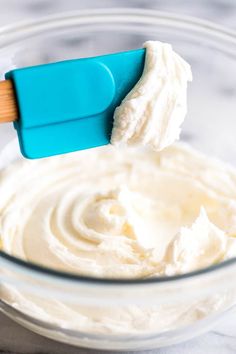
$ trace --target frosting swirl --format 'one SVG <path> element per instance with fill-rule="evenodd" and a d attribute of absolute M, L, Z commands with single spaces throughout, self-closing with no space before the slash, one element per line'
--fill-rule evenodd
<path fill-rule="evenodd" d="M 224 165 L 209 159 L 206 165 L 204 156 L 183 145 L 178 144 L 159 153 L 134 149 L 116 149 L 111 146 L 37 161 L 19 161 L 1 172 L 0 199 L 2 250 L 26 260 L 57 269 L 100 277 L 148 277 L 160 274 L 173 274 L 186 272 L 218 262 L 236 254 L 236 187 L 235 172 Z"/>

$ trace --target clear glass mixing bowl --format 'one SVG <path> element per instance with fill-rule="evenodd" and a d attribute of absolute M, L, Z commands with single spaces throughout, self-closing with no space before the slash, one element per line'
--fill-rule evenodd
<path fill-rule="evenodd" d="M 128 349 L 137 350 L 161 347 L 186 340 L 206 331 L 227 311 L 231 309 L 236 299 L 236 282 L 232 281 L 236 273 L 236 258 L 219 265 L 185 275 L 171 277 L 140 280 L 121 280 L 95 279 L 58 272 L 27 263 L 0 252 L 0 308 L 5 314 L 29 329 L 46 336 L 64 342 L 84 347 L 121 350 Z M 110 9 L 82 11 L 46 18 L 37 22 L 22 24 L 16 27 L 8 27 L 0 30 L 0 75 L 13 68 L 73 58 L 84 57 L 141 47 L 144 41 L 150 39 L 165 41 L 172 43 L 174 47 L 192 66 L 194 80 L 189 89 L 188 108 L 188 116 L 183 128 L 182 139 L 205 152 L 236 164 L 236 142 L 235 137 L 236 113 L 236 34 L 226 29 L 204 21 L 141 9 Z M 57 306 L 65 305 L 77 310 L 82 314 L 81 323 L 74 324 L 73 317 L 62 324 L 52 320 L 47 320 L 33 310 L 29 313 L 17 304 L 11 296 L 16 290 L 40 303 L 50 302 L 59 316 Z M 17 151 L 5 147 L 14 138 L 15 133 L 11 125 L 3 125 L 0 130 L 1 166 L 5 165 L 17 156 Z M 113 321 L 117 331 L 113 332 L 105 325 Z M 165 323 L 169 316 L 176 317 L 170 324 Z M 99 322 L 102 316 L 104 325 Z M 176 316 L 176 311 L 182 315 Z M 93 323 L 93 327 L 87 323 Z"/>

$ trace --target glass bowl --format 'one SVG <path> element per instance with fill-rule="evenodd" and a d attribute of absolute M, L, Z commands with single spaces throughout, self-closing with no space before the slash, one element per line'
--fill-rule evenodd
<path fill-rule="evenodd" d="M 212 267 L 183 275 L 140 280 L 124 280 L 98 279 L 59 272 L 21 261 L 0 251 L 0 308 L 5 314 L 24 326 L 42 335 L 74 345 L 98 349 L 135 350 L 156 348 L 184 341 L 208 330 L 228 311 L 233 307 L 236 299 L 236 284 L 233 280 L 236 273 L 236 258 Z M 35 22 L 21 24 L 16 27 L 8 27 L 0 29 L 0 72 L 3 80 L 5 72 L 13 68 L 73 58 L 84 57 L 126 50 L 141 47 L 143 42 L 149 39 L 170 42 L 174 47 L 192 66 L 194 80 L 189 89 L 188 106 L 188 114 L 181 138 L 195 147 L 208 154 L 216 156 L 233 164 L 236 164 L 236 144 L 234 127 L 236 126 L 236 33 L 205 21 L 142 9 L 114 9 L 88 10 L 49 17 Z M 11 125 L 6 124 L 0 128 L 0 166 L 3 167 L 19 156 L 18 149 L 14 141 L 15 133 Z M 18 303 L 14 299 L 14 292 L 20 292 L 25 299 L 31 299 L 40 306 L 47 304 L 52 317 L 33 308 L 29 311 L 28 307 L 18 309 Z M 66 320 L 60 317 L 60 308 L 68 308 L 68 315 Z"/>

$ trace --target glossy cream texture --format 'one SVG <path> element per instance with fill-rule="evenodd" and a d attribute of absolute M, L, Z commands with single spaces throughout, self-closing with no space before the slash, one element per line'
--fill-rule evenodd
<path fill-rule="evenodd" d="M 171 45 L 157 41 L 146 41 L 144 45 L 146 52 L 144 71 L 139 81 L 124 99 L 119 107 L 116 108 L 114 115 L 114 120 L 111 143 L 117 146 L 126 145 L 143 145 L 155 150 L 161 150 L 172 143 L 179 138 L 181 124 L 182 124 L 186 114 L 187 108 L 186 100 L 187 96 L 187 82 L 192 80 L 192 75 L 190 65 L 174 52 Z"/>

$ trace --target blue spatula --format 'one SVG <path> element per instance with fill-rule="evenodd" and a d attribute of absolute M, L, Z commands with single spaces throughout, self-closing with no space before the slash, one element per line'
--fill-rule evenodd
<path fill-rule="evenodd" d="M 5 75 L 7 81 L 1 83 L 9 83 L 13 87 L 15 100 L 18 108 L 13 115 L 18 115 L 7 120 L 15 120 L 14 125 L 17 131 L 22 154 L 26 157 L 31 159 L 45 157 L 109 144 L 113 121 L 113 114 L 115 109 L 140 78 L 144 67 L 145 49 L 139 49 L 130 51 L 107 55 L 66 61 L 12 70 Z M 1 102 L 3 98 L 0 87 L 0 120 L 4 121 L 4 113 L 1 114 Z"/>

